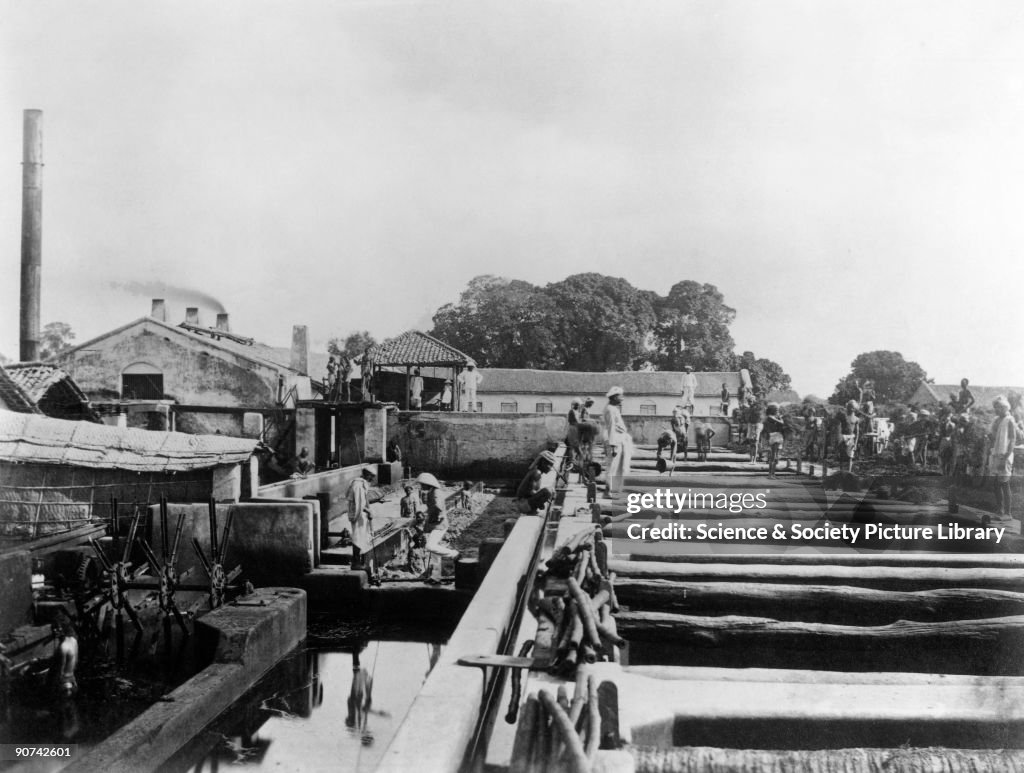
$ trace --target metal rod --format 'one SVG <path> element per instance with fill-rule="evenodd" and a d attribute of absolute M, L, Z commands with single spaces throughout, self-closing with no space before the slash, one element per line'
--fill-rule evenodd
<path fill-rule="evenodd" d="M 210 536 L 211 554 L 213 562 L 218 562 L 217 558 L 218 554 L 217 527 L 216 502 L 212 496 L 209 501 L 209 514 Z"/>

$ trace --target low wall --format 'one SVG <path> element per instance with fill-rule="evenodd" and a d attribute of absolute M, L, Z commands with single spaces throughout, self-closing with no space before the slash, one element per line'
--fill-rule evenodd
<path fill-rule="evenodd" d="M 257 586 L 266 585 L 296 584 L 299 579 L 314 568 L 319 527 L 317 502 L 301 500 L 274 502 L 249 501 L 240 504 L 217 504 L 218 541 L 222 536 L 229 512 L 233 513 L 232 527 L 223 565 L 229 571 L 239 564 L 243 569 L 242 577 Z M 206 582 L 206 574 L 190 544 L 193 537 L 197 538 L 209 558 L 210 552 L 209 509 L 207 505 L 172 505 L 168 507 L 170 536 L 172 540 L 180 512 L 186 513 L 178 562 L 179 571 L 193 570 L 186 583 Z M 161 529 L 157 506 L 150 508 L 154 550 L 160 555 Z"/>
<path fill-rule="evenodd" d="M 352 481 L 359 477 L 365 467 L 377 472 L 377 464 L 358 464 L 313 474 L 303 478 L 290 479 L 259 487 L 257 499 L 268 499 L 276 501 L 294 498 L 300 500 L 304 497 L 323 493 L 330 494 L 330 508 L 326 517 L 332 520 L 347 513 L 347 493 Z"/>
<path fill-rule="evenodd" d="M 671 416 L 628 415 L 623 417 L 635 445 L 655 445 L 659 436 L 664 432 L 671 430 Z M 696 444 L 694 432 L 694 426 L 697 421 L 701 421 L 716 433 L 711 442 L 715 445 L 726 445 L 729 439 L 730 423 L 726 417 L 714 416 L 699 416 L 692 418 L 688 434 L 688 444 L 690 448 L 694 448 Z"/>
<path fill-rule="evenodd" d="M 446 412 L 402 412 L 388 413 L 388 438 L 396 438 L 405 456 L 403 462 L 416 470 L 427 470 L 448 477 L 489 477 L 521 475 L 535 456 L 550 442 L 562 442 L 566 432 L 565 416 L 549 414 L 493 414 Z"/>

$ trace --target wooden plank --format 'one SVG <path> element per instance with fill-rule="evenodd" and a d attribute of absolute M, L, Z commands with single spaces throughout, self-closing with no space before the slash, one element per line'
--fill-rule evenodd
<path fill-rule="evenodd" d="M 777 619 L 845 625 L 881 625 L 901 620 L 928 622 L 1004 617 L 1024 614 L 1024 593 L 997 590 L 952 588 L 905 592 L 830 585 L 792 585 L 765 583 L 693 583 L 657 578 L 621 578 L 615 583 L 619 603 L 634 609 L 648 611 L 676 611 L 694 615 L 752 615 Z"/>
<path fill-rule="evenodd" d="M 627 748 L 634 761 L 634 773 L 705 773 L 709 771 L 758 771 L 762 773 L 854 773 L 858 771 L 971 771 L 975 773 L 1003 773 L 1024 771 L 1024 750 L 1010 749 L 887 748 L 863 748 L 796 750 L 731 749 L 708 747 L 670 747 L 633 746 Z"/>
<path fill-rule="evenodd" d="M 884 566 L 917 567 L 974 568 L 1015 568 L 1024 570 L 1024 555 L 1012 553 L 961 553 L 951 554 L 930 552 L 888 553 L 846 551 L 836 554 L 786 552 L 782 553 L 740 553 L 670 554 L 656 556 L 644 553 L 619 554 L 618 559 L 626 561 L 656 561 L 670 563 L 705 563 L 760 564 L 806 566 Z"/>
<path fill-rule="evenodd" d="M 634 662 L 636 641 L 669 646 L 684 663 L 695 665 L 730 665 L 741 663 L 747 666 L 863 671 L 889 670 L 939 673 L 1024 675 L 1024 664 L 1018 654 L 1024 650 L 1024 616 L 938 622 L 899 621 L 883 626 L 846 626 L 739 616 L 706 617 L 658 612 L 623 612 L 616 617 L 620 634 L 630 642 L 630 662 Z M 664 647 L 655 646 L 656 662 L 663 662 Z"/>
<path fill-rule="evenodd" d="M 729 581 L 736 582 L 760 582 L 790 584 L 847 585 L 888 590 L 901 590 L 905 591 L 944 588 L 984 588 L 1017 591 L 1024 591 L 1024 572 L 1020 569 L 898 566 L 813 566 L 758 564 L 734 565 L 730 563 L 681 563 L 611 560 L 608 569 L 621 577 L 676 579 L 680 581 L 699 582 Z"/>

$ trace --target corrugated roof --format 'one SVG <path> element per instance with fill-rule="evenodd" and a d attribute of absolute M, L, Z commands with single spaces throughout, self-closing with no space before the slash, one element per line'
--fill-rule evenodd
<path fill-rule="evenodd" d="M 408 366 L 443 366 L 464 365 L 474 361 L 468 355 L 431 336 L 416 330 L 406 332 L 387 342 L 374 347 L 371 352 L 376 366 Z"/>
<path fill-rule="evenodd" d="M 664 371 L 585 372 L 492 368 L 483 368 L 479 371 L 483 377 L 477 393 L 517 393 L 587 395 L 605 393 L 614 386 L 621 386 L 627 395 L 680 395 L 683 372 Z M 740 386 L 739 372 L 697 372 L 697 396 L 718 396 L 723 382 L 727 384 L 730 393 L 735 394 Z"/>
<path fill-rule="evenodd" d="M 177 472 L 243 462 L 250 457 L 259 441 L 229 437 L 129 429 L 0 410 L 0 460 L 21 463 L 41 463 L 148 472 Z"/>
<path fill-rule="evenodd" d="M 36 414 L 40 412 L 31 398 L 10 374 L 5 367 L 0 366 L 0 409 L 4 408 L 8 410 L 20 413 Z"/>

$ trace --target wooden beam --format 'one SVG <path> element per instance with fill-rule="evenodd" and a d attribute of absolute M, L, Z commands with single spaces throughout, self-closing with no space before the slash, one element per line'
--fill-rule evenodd
<path fill-rule="evenodd" d="M 849 671 L 909 671 L 931 673 L 1023 675 L 1024 665 L 1018 654 L 1024 650 L 1024 616 L 938 622 L 898 621 L 884 626 L 851 626 L 775 620 L 761 617 L 729 616 L 716 617 L 684 615 L 659 612 L 619 612 L 617 623 L 620 634 L 629 641 L 631 663 L 636 641 L 670 646 L 678 658 L 691 665 L 742 665 L 746 667 L 804 668 Z"/>
<path fill-rule="evenodd" d="M 676 579 L 680 581 L 699 582 L 729 581 L 734 582 L 759 582 L 789 584 L 846 585 L 868 588 L 906 591 L 945 588 L 983 588 L 1016 591 L 1024 591 L 1024 571 L 1016 569 L 920 567 L 912 566 L 810 566 L 759 564 L 734 565 L 727 562 L 728 556 L 720 555 L 721 563 L 676 563 L 657 561 L 609 561 L 609 570 L 621 577 Z"/>
<path fill-rule="evenodd" d="M 807 773 L 850 773 L 854 771 L 875 771 L 894 770 L 917 771 L 971 771 L 975 773 L 1005 773 L 1024 770 L 1024 750 L 1008 749 L 890 748 L 862 748 L 795 750 L 732 749 L 708 747 L 672 747 L 634 746 L 627 748 L 634 761 L 636 773 L 702 773 L 713 770 L 758 771 L 762 773 L 791 773 L 798 770 Z"/>
<path fill-rule="evenodd" d="M 882 625 L 901 620 L 925 622 L 949 621 L 968 618 L 989 618 L 1024 615 L 1024 593 L 981 589 L 944 589 L 904 592 L 830 585 L 790 585 L 766 583 L 694 583 L 655 578 L 618 578 L 615 587 L 619 602 L 627 607 L 645 611 L 672 611 L 695 615 L 715 615 L 724 613 L 768 617 L 775 619 L 848 625 Z"/>

